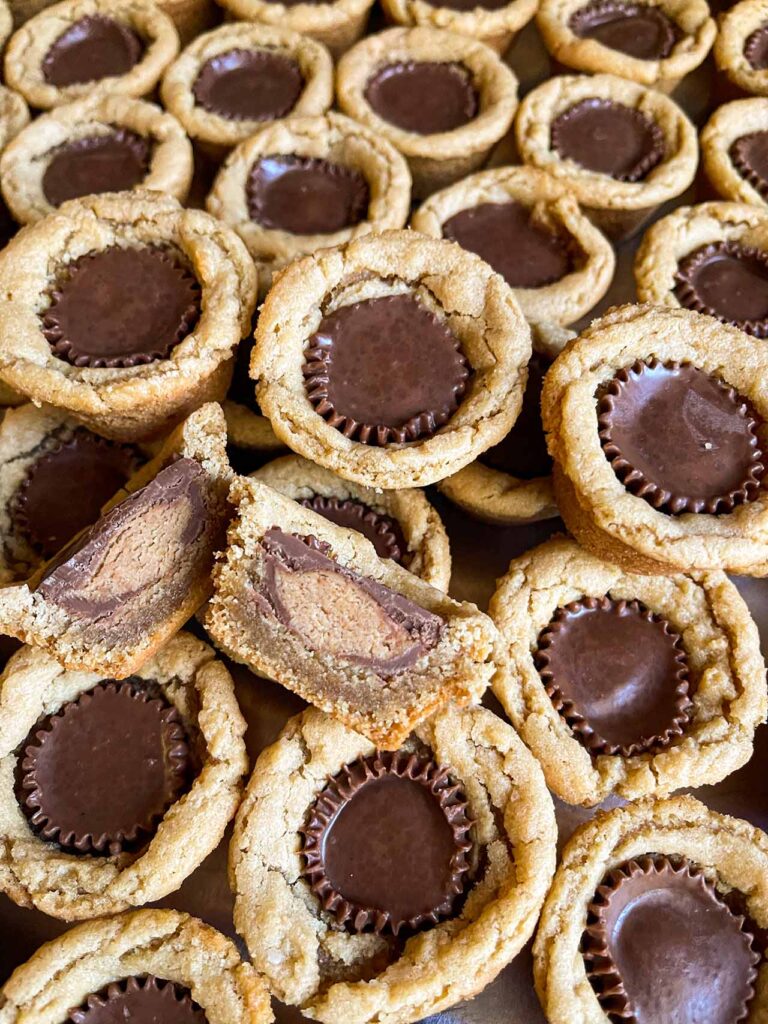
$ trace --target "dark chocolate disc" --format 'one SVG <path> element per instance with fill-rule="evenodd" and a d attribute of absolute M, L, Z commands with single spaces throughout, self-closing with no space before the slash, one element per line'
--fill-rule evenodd
<path fill-rule="evenodd" d="M 619 371 L 607 386 L 598 403 L 599 434 L 604 453 L 624 487 L 664 513 L 678 514 L 686 512 L 722 514 L 757 497 L 765 471 L 763 455 L 756 431 L 757 422 L 747 402 L 733 388 L 689 363 L 663 363 L 653 359 Z"/>
<path fill-rule="evenodd" d="M 304 81 L 298 62 L 289 55 L 268 49 L 233 49 L 210 58 L 202 67 L 193 85 L 193 92 L 196 102 L 206 110 L 229 120 L 239 121 L 243 120 L 268 121 L 286 116 L 292 110 L 304 87 Z"/>
<path fill-rule="evenodd" d="M 304 870 L 324 910 L 335 915 L 338 922 L 354 932 L 413 930 L 429 926 L 452 914 L 466 883 L 472 821 L 468 818 L 466 800 L 461 786 L 450 779 L 449 770 L 424 757 L 402 751 L 394 753 L 378 753 L 347 765 L 328 782 L 310 809 L 303 835 Z"/>
<path fill-rule="evenodd" d="M 754 994 L 759 956 L 754 947 L 753 923 L 733 910 L 699 868 L 686 860 L 651 854 L 625 862 L 610 870 L 588 906 L 587 925 L 581 947 L 588 976 L 607 1018 L 632 1024 L 737 1024 L 746 1020 Z"/>
<path fill-rule="evenodd" d="M 402 565 L 407 548 L 399 523 L 391 517 L 375 511 L 362 502 L 350 499 L 328 498 L 317 494 L 309 499 L 305 499 L 300 502 L 303 506 L 311 509 L 330 521 L 342 527 L 356 530 L 364 535 L 374 546 L 379 557 L 393 559 Z"/>
<path fill-rule="evenodd" d="M 141 182 L 148 173 L 151 147 L 148 140 L 132 131 L 120 128 L 103 134 L 75 139 L 58 146 L 49 153 L 48 164 L 42 178 L 42 190 L 50 205 L 57 207 L 67 200 L 93 194 L 130 190 Z"/>
<path fill-rule="evenodd" d="M 451 131 L 469 123 L 477 114 L 479 107 L 478 97 L 470 73 L 462 64 L 455 62 L 421 62 L 409 61 L 389 64 L 377 70 L 368 81 L 365 88 L 365 98 L 373 110 L 384 120 L 405 131 L 423 135 L 428 135 Z"/>
<path fill-rule="evenodd" d="M 144 42 L 134 30 L 116 19 L 100 14 L 84 16 L 68 28 L 54 41 L 42 61 L 42 71 L 46 82 L 59 88 L 126 74 L 143 58 Z"/>
<path fill-rule="evenodd" d="M 679 28 L 660 7 L 642 3 L 626 2 L 622 0 L 596 0 L 573 12 L 569 20 L 569 26 L 576 36 L 594 40 L 612 49 L 638 59 L 655 61 L 667 58 L 682 34 Z"/>
<path fill-rule="evenodd" d="M 747 180 L 760 195 L 768 200 L 768 131 L 763 130 L 750 133 L 740 137 L 733 142 L 729 149 L 729 155 L 732 163 L 742 177 Z"/>
<path fill-rule="evenodd" d="M 106 680 L 65 705 L 56 714 L 45 716 L 35 726 L 22 745 L 17 793 L 21 807 L 35 832 L 46 841 L 84 853 L 116 856 L 126 850 L 137 850 L 146 845 L 166 811 L 175 802 L 188 783 L 190 772 L 190 753 L 180 715 L 158 686 L 136 678 L 119 683 Z"/>
<path fill-rule="evenodd" d="M 50 438 L 30 466 L 17 490 L 13 503 L 12 518 L 33 547 L 48 559 L 83 529 L 97 520 L 103 505 L 117 493 L 144 460 L 135 446 L 106 441 L 82 427 L 60 436 Z"/>
<path fill-rule="evenodd" d="M 442 229 L 444 237 L 455 241 L 465 249 L 479 255 L 514 288 L 539 288 L 560 280 L 574 269 L 573 254 L 566 238 L 536 215 L 535 211 L 516 201 L 503 203 L 486 203 L 460 211 L 445 222 Z"/>
<path fill-rule="evenodd" d="M 551 147 L 564 159 L 570 159 L 590 171 L 608 175 L 620 181 L 639 182 L 664 159 L 664 137 L 656 122 L 640 111 L 612 100 L 594 97 L 581 100 L 558 115 L 551 124 Z"/>
<path fill-rule="evenodd" d="M 592 756 L 617 754 L 626 757 L 666 748 L 683 733 L 693 714 L 686 654 L 679 636 L 665 619 L 651 612 L 638 601 L 615 601 L 605 598 L 584 598 L 557 609 L 548 627 L 540 634 L 534 662 L 554 706 Z"/>
<path fill-rule="evenodd" d="M 128 367 L 164 359 L 194 328 L 200 316 L 200 287 L 194 276 L 171 251 L 151 246 L 124 248 L 117 245 L 79 257 L 63 269 L 52 292 L 50 305 L 41 315 L 43 333 L 56 356 L 76 366 L 103 367 Z"/>
<path fill-rule="evenodd" d="M 454 414 L 466 389 L 470 372 L 459 341 L 447 325 L 410 295 L 394 295 L 347 305 L 325 317 L 306 345 L 304 371 L 306 391 L 317 412 L 344 435 L 365 444 L 382 446 L 431 436 Z"/>
<path fill-rule="evenodd" d="M 683 307 L 705 313 L 738 327 L 748 333 L 761 338 L 768 337 L 768 252 L 731 241 L 721 241 L 699 247 L 682 259 L 677 267 L 675 294 Z"/>
<path fill-rule="evenodd" d="M 751 33 L 745 42 L 743 54 L 753 70 L 763 70 L 768 69 L 768 23 Z"/>
<path fill-rule="evenodd" d="M 369 189 L 365 176 L 356 169 L 324 160 L 290 155 L 276 155 L 261 158 L 253 165 L 246 184 L 246 195 L 250 219 L 268 229 L 285 231 L 299 235 L 331 234 L 356 225 L 366 218 L 369 204 Z"/>
<path fill-rule="evenodd" d="M 534 353 L 528 365 L 528 379 L 520 415 L 510 431 L 502 441 L 478 457 L 481 464 L 520 479 L 529 480 L 549 475 L 552 468 L 552 460 L 548 452 L 541 417 L 541 395 L 544 378 L 550 363 L 541 354 Z"/>
<path fill-rule="evenodd" d="M 81 1007 L 70 1012 L 65 1024 L 207 1024 L 208 1019 L 204 1011 L 193 1001 L 189 989 L 175 983 L 149 975 L 128 978 L 111 984 L 97 993 L 89 996 Z"/>

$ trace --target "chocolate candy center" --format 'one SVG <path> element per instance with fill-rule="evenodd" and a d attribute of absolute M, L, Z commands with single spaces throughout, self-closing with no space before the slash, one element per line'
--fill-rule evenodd
<path fill-rule="evenodd" d="M 443 224 L 443 235 L 480 256 L 514 288 L 538 288 L 558 281 L 574 268 L 568 244 L 564 237 L 522 203 L 511 201 L 506 203 L 486 203 L 461 211 L 450 218 Z"/>
<path fill-rule="evenodd" d="M 570 159 L 588 170 L 607 175 L 621 181 L 640 181 L 663 159 L 664 149 L 663 136 L 657 124 L 640 111 L 611 100 L 596 98 L 590 98 L 580 101 L 559 114 L 553 121 L 551 127 L 551 146 L 564 159 Z"/>
<path fill-rule="evenodd" d="M 54 443 L 50 450 L 44 450 L 30 466 L 17 492 L 13 516 L 33 547 L 45 557 L 51 557 L 83 529 L 98 519 L 101 508 L 126 482 L 142 461 L 139 451 L 132 446 L 105 441 L 83 428 L 78 428 L 71 437 Z"/>
<path fill-rule="evenodd" d="M 716 317 L 758 337 L 768 337 L 768 253 L 733 241 L 702 245 L 680 261 L 677 272 L 675 293 L 682 305 Z"/>
<path fill-rule="evenodd" d="M 135 31 L 115 19 L 99 14 L 81 18 L 56 39 L 42 61 L 42 71 L 46 82 L 59 88 L 126 74 L 143 58 L 144 43 Z"/>
<path fill-rule="evenodd" d="M 575 11 L 569 21 L 569 26 L 576 36 L 594 40 L 610 48 L 641 60 L 659 60 L 668 57 L 681 34 L 679 29 L 660 8 L 638 3 L 624 3 L 619 0 L 597 0 Z"/>
<path fill-rule="evenodd" d="M 758 956 L 752 948 L 752 940 L 743 918 L 733 913 L 702 874 L 686 861 L 647 856 L 612 869 L 589 907 L 588 926 L 584 944 L 586 965 L 602 1006 L 612 1019 L 632 1020 L 638 1024 L 704 1024 L 733 1024 L 746 1019 L 748 1005 L 753 996 Z"/>
<path fill-rule="evenodd" d="M 306 390 L 318 413 L 347 436 L 366 444 L 379 445 L 430 436 L 453 415 L 466 388 L 469 371 L 458 340 L 446 324 L 410 295 L 394 295 L 344 306 L 324 318 L 315 334 L 308 339 L 304 370 Z"/>
<path fill-rule="evenodd" d="M 729 150 L 730 159 L 738 171 L 756 190 L 763 198 L 768 198 L 768 131 L 757 131 L 738 138 L 731 146 Z"/>
<path fill-rule="evenodd" d="M 207 1024 L 208 1018 L 202 1009 L 192 1000 L 190 991 L 179 985 L 150 975 L 130 978 L 112 984 L 98 993 L 90 996 L 82 1007 L 71 1012 L 65 1024 L 140 1024 Z"/>
<path fill-rule="evenodd" d="M 267 229 L 285 231 L 299 235 L 331 234 L 356 225 L 367 217 L 369 190 L 366 179 L 358 170 L 328 161 L 288 155 L 262 157 L 253 165 L 246 186 L 246 194 L 250 218 Z"/>
<path fill-rule="evenodd" d="M 529 480 L 549 475 L 552 468 L 552 460 L 548 452 L 541 417 L 541 395 L 544 377 L 549 365 L 548 361 L 538 353 L 534 353 L 528 365 L 528 379 L 520 415 L 511 430 L 502 441 L 478 457 L 481 464 L 520 479 Z"/>
<path fill-rule="evenodd" d="M 557 710 L 568 722 L 578 739 L 593 754 L 617 754 L 631 756 L 645 751 L 662 749 L 681 733 L 693 710 L 688 691 L 687 661 L 679 637 L 666 622 L 636 602 L 616 602 L 606 599 L 584 599 L 558 609 L 549 626 L 540 635 L 535 659 L 541 678 Z"/>
<path fill-rule="evenodd" d="M 202 67 L 192 88 L 196 102 L 206 110 L 229 120 L 267 121 L 286 116 L 292 110 L 304 87 L 304 81 L 298 62 L 287 54 L 265 49 L 261 50 L 233 49 L 210 58 Z"/>
<path fill-rule="evenodd" d="M 389 64 L 376 71 L 368 81 L 365 90 L 365 98 L 375 112 L 384 120 L 405 131 L 425 135 L 447 132 L 465 125 L 475 117 L 479 108 L 478 96 L 474 88 L 470 74 L 462 64 L 455 62 L 419 62 L 409 61 Z"/>
<path fill-rule="evenodd" d="M 22 808 L 36 831 L 47 841 L 82 852 L 115 855 L 127 849 L 139 849 L 155 831 L 156 825 L 184 788 L 190 766 L 189 751 L 180 717 L 158 688 L 137 680 L 121 683 L 103 682 L 36 725 L 24 743 L 19 792 Z"/>
<path fill-rule="evenodd" d="M 41 315 L 44 334 L 56 355 L 77 366 L 127 367 L 167 358 L 173 348 L 192 331 L 200 315 L 200 287 L 193 275 L 168 251 L 154 247 L 130 248 L 112 247 L 84 255 L 67 266 L 52 295 L 51 305 Z"/>
<path fill-rule="evenodd" d="M 66 200 L 87 195 L 130 190 L 146 177 L 149 168 L 150 144 L 145 138 L 129 130 L 118 129 L 105 134 L 81 138 L 64 143 L 50 152 L 48 165 L 42 177 L 42 190 L 49 203 L 57 207 Z"/>
<path fill-rule="evenodd" d="M 752 33 L 746 40 L 744 48 L 744 55 L 751 67 L 755 70 L 764 70 L 768 68 L 768 25 L 763 25 Z"/>
<path fill-rule="evenodd" d="M 756 498 L 764 471 L 755 422 L 744 399 L 719 380 L 690 364 L 663 364 L 655 361 L 638 363 L 616 375 L 598 405 L 601 443 L 617 475 L 626 488 L 664 512 L 706 512 L 712 514 L 730 511 L 737 505 Z"/>
<path fill-rule="evenodd" d="M 350 499 L 327 498 L 320 495 L 315 495 L 309 499 L 305 499 L 300 502 L 303 506 L 311 509 L 337 525 L 360 532 L 373 544 L 379 557 L 393 559 L 402 565 L 406 549 L 406 544 L 399 523 L 394 519 L 382 513 L 378 513 L 362 502 Z"/>

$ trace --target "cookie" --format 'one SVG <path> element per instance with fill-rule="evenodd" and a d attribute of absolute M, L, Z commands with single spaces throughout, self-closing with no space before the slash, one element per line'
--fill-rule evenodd
<path fill-rule="evenodd" d="M 742 0 L 723 13 L 719 21 L 719 29 L 713 52 L 717 69 L 730 85 L 742 93 L 757 95 L 768 95 L 768 3 L 764 0 Z"/>
<path fill-rule="evenodd" d="M 373 4 L 372 0 L 322 0 L 322 2 L 286 0 L 225 0 L 222 6 L 237 20 L 254 22 L 286 28 L 316 40 L 328 48 L 334 58 L 338 57 L 359 39 L 364 33 Z"/>
<path fill-rule="evenodd" d="M 397 25 L 408 27 L 416 26 L 449 31 L 474 38 L 490 47 L 502 56 L 506 53 L 516 36 L 532 18 L 537 7 L 533 0 L 485 0 L 479 5 L 470 0 L 382 0 L 382 5 L 389 21 Z"/>
<path fill-rule="evenodd" d="M 764 207 L 768 200 L 768 97 L 758 97 L 732 101 L 719 106 L 710 117 L 700 136 L 702 162 L 707 181 L 718 195 L 726 200 Z"/>

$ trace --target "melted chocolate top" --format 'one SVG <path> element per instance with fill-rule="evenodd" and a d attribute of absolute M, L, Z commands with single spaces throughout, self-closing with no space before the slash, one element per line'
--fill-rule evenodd
<path fill-rule="evenodd" d="M 300 504 L 316 512 L 337 525 L 362 533 L 374 546 L 379 557 L 393 559 L 402 565 L 407 550 L 407 546 L 399 523 L 391 517 L 375 511 L 361 501 L 350 499 L 327 498 L 317 494 L 311 498 L 302 500 Z"/>
<path fill-rule="evenodd" d="M 67 29 L 55 40 L 42 61 L 43 76 L 48 83 L 59 88 L 126 74 L 142 59 L 144 52 L 144 42 L 134 30 L 117 20 L 100 14 L 81 18 Z"/>
<path fill-rule="evenodd" d="M 394 295 L 344 306 L 324 318 L 315 334 L 309 338 L 305 355 L 304 374 L 307 393 L 317 412 L 339 431 L 361 443 L 383 446 L 391 442 L 400 443 L 430 436 L 454 414 L 465 391 L 470 373 L 458 340 L 449 327 L 410 295 Z"/>
<path fill-rule="evenodd" d="M 353 168 L 324 160 L 289 155 L 261 157 L 252 168 L 245 188 L 250 218 L 266 229 L 285 231 L 299 235 L 331 234 L 356 225 L 367 217 L 370 190 L 363 174 Z"/>
<path fill-rule="evenodd" d="M 200 286 L 190 271 L 169 251 L 151 246 L 124 248 L 116 245 L 81 256 L 67 266 L 51 294 L 51 303 L 41 315 L 43 333 L 57 356 L 76 366 L 107 367 L 127 367 L 168 358 L 170 353 L 194 328 L 200 316 Z"/>
<path fill-rule="evenodd" d="M 741 245 L 735 241 L 714 242 L 697 248 L 680 261 L 676 275 L 675 295 L 683 306 L 715 317 L 757 337 L 768 337 L 768 251 Z"/>
<path fill-rule="evenodd" d="M 548 452 L 541 417 L 541 394 L 545 375 L 550 363 L 540 354 L 534 352 L 528 366 L 528 379 L 520 415 L 510 431 L 503 440 L 478 457 L 481 464 L 525 481 L 549 475 L 552 468 L 552 460 Z"/>
<path fill-rule="evenodd" d="M 444 237 L 459 243 L 463 248 L 479 255 L 514 288 L 538 288 L 558 281 L 574 269 L 572 254 L 565 238 L 536 216 L 535 212 L 516 200 L 504 203 L 486 203 L 460 211 L 444 222 L 442 230 Z"/>
<path fill-rule="evenodd" d="M 598 403 L 600 437 L 603 449 L 623 485 L 661 511 L 674 514 L 689 512 L 723 513 L 757 496 L 765 469 L 754 417 L 744 399 L 718 379 L 690 364 L 663 363 L 653 360 L 646 363 L 639 362 L 617 374 Z"/>
<path fill-rule="evenodd" d="M 751 67 L 755 70 L 763 70 L 768 69 L 768 25 L 763 25 L 752 33 L 745 41 L 744 51 L 744 55 Z"/>
<path fill-rule="evenodd" d="M 42 178 L 42 190 L 49 203 L 56 207 L 67 200 L 93 194 L 130 190 L 145 178 L 149 170 L 150 148 L 149 140 L 127 129 L 116 129 L 106 134 L 81 138 L 64 143 L 51 151 L 48 164 Z"/>
<path fill-rule="evenodd" d="M 451 131 L 468 123 L 478 114 L 479 100 L 469 72 L 462 64 L 455 62 L 419 62 L 410 61 L 389 64 L 377 70 L 368 81 L 365 90 L 365 98 L 375 112 L 384 120 L 405 131 L 423 135 L 428 135 Z"/>
<path fill-rule="evenodd" d="M 472 823 L 466 815 L 466 801 L 461 787 L 450 779 L 448 770 L 423 757 L 401 751 L 393 753 L 379 753 L 347 765 L 327 784 L 309 811 L 308 825 L 303 829 L 305 870 L 324 907 L 352 932 L 391 930 L 396 936 L 403 927 L 410 930 L 429 926 L 452 914 L 458 896 L 463 892 L 468 865 L 467 854 L 473 847 L 468 835 Z"/>
<path fill-rule="evenodd" d="M 733 142 L 729 150 L 730 159 L 742 177 L 746 179 L 761 196 L 768 199 L 768 131 L 756 131 L 740 137 Z"/>
<path fill-rule="evenodd" d="M 258 50 L 234 49 L 211 57 L 202 67 L 193 85 L 193 92 L 196 102 L 206 110 L 229 120 L 269 121 L 286 116 L 292 110 L 304 87 L 304 80 L 298 63 L 290 55 L 267 49 Z"/>
<path fill-rule="evenodd" d="M 193 1001 L 189 990 L 177 984 L 150 975 L 130 978 L 111 984 L 96 994 L 89 996 L 83 1006 L 70 1012 L 65 1024 L 207 1024 L 208 1018 L 202 1009 Z"/>
<path fill-rule="evenodd" d="M 568 25 L 577 36 L 594 40 L 608 47 L 638 59 L 655 61 L 668 57 L 682 34 L 679 28 L 660 7 L 620 0 L 596 0 L 573 12 Z"/>
<path fill-rule="evenodd" d="M 57 843 L 60 847 L 90 854 L 113 855 L 145 846 L 168 808 L 175 802 L 187 782 L 190 766 L 189 748 L 179 714 L 157 686 L 138 679 L 119 683 L 105 681 L 36 724 L 23 745 L 19 791 L 20 804 L 35 831 L 46 841 Z"/>
<path fill-rule="evenodd" d="M 625 757 L 666 748 L 681 734 L 692 716 L 686 655 L 679 636 L 663 618 L 653 614 L 638 602 L 586 598 L 558 609 L 549 626 L 540 635 L 535 659 L 541 678 L 556 709 L 567 721 L 577 738 L 593 755 L 618 754 Z"/>
<path fill-rule="evenodd" d="M 640 111 L 611 100 L 599 98 L 589 98 L 580 101 L 564 111 L 553 120 L 551 127 L 551 145 L 561 158 L 572 160 L 587 170 L 608 175 L 620 181 L 634 182 L 642 180 L 664 158 L 664 138 L 657 124 Z"/>

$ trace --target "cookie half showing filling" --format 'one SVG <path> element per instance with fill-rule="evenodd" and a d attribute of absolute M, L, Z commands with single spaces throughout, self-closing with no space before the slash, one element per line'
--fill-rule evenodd
<path fill-rule="evenodd" d="M 205 628 L 230 656 L 278 682 L 365 734 L 385 748 L 396 746 L 413 725 L 450 698 L 461 704 L 480 697 L 493 671 L 494 630 L 489 620 L 473 606 L 452 601 L 388 559 L 380 560 L 373 546 L 356 531 L 343 529 L 252 479 L 235 481 L 229 495 L 239 514 L 229 530 L 227 555 L 214 572 L 215 592 L 205 614 Z"/>

